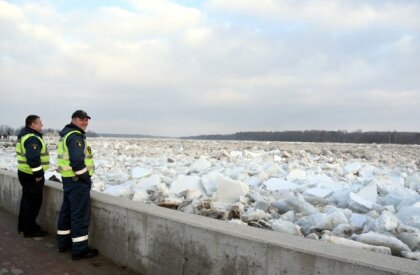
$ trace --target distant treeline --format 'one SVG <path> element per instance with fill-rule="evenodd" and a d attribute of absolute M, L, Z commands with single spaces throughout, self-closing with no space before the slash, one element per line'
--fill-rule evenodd
<path fill-rule="evenodd" d="M 101 137 L 108 137 L 125 138 L 168 138 L 170 137 L 156 136 L 149 135 L 133 134 L 122 134 L 104 133 L 99 133 L 101 134 L 97 134 Z"/>
<path fill-rule="evenodd" d="M 129 138 L 168 138 L 170 137 L 156 136 L 149 135 L 133 134 L 123 134 L 101 133 L 97 133 L 91 130 L 86 131 L 86 136 L 91 137 L 108 137 Z M 13 128 L 7 125 L 1 124 L 0 125 L 0 136 L 8 135 L 18 135 L 21 130 L 24 126 L 22 126 L 18 128 Z M 52 135 L 59 135 L 59 129 L 48 128 L 44 128 L 42 132 L 45 136 Z"/>
<path fill-rule="evenodd" d="M 0 125 L 0 135 L 18 135 L 24 126 L 22 126 L 18 128 L 15 129 L 7 125 Z M 59 131 L 61 130 L 49 128 L 44 128 L 42 132 L 45 135 L 59 135 Z M 99 135 L 93 131 L 89 130 L 85 134 L 89 137 L 98 137 Z"/>
<path fill-rule="evenodd" d="M 420 132 L 375 131 L 364 132 L 360 130 L 349 132 L 345 130 L 330 131 L 322 130 L 306 130 L 304 131 L 280 131 L 238 132 L 233 134 L 221 135 L 200 135 L 196 136 L 180 137 L 182 139 L 220 140 L 239 140 L 262 141 L 274 141 L 297 142 L 321 142 L 344 143 L 359 143 L 414 144 L 420 144 Z M 172 138 L 170 137 L 135 134 L 125 134 L 97 133 L 91 130 L 87 130 L 87 136 L 92 137 L 106 137 L 129 138 Z M 9 126 L 0 124 L 0 136 L 5 135 L 17 135 L 20 131 L 22 127 L 15 129 Z M 59 130 L 55 129 L 47 128 L 42 130 L 45 135 L 58 135 Z"/>
<path fill-rule="evenodd" d="M 394 131 L 382 132 L 378 131 L 364 132 L 360 130 L 352 132 L 350 132 L 343 130 L 336 131 L 314 130 L 308 130 L 304 131 L 293 131 L 271 132 L 238 132 L 234 134 L 222 135 L 205 135 L 182 137 L 184 139 L 224 140 L 239 140 L 262 141 L 275 141 L 298 142 L 321 142 L 344 143 L 378 143 L 401 144 L 420 144 L 420 133 L 416 132 L 398 132 Z"/>

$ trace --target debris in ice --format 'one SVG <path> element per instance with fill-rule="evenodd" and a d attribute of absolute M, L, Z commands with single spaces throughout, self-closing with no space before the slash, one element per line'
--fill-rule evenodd
<path fill-rule="evenodd" d="M 225 208 L 219 207 L 209 199 L 204 199 L 206 200 L 196 201 L 194 204 L 194 213 L 200 215 L 217 219 L 226 220 L 228 215 L 228 213 Z"/>
<path fill-rule="evenodd" d="M 334 228 L 332 232 L 334 235 L 335 236 L 341 237 L 350 236 L 354 233 L 355 229 L 350 224 L 342 223 L 340 224 L 339 224 Z"/>
<path fill-rule="evenodd" d="M 272 228 L 271 229 L 271 224 L 269 223 L 264 220 L 261 220 L 257 221 L 251 221 L 247 223 L 248 225 L 253 227 L 266 229 L 271 230 Z"/>
<path fill-rule="evenodd" d="M 177 210 L 183 212 L 193 214 L 199 214 L 197 213 L 196 213 L 195 204 L 198 201 L 189 200 L 185 200 L 178 206 Z"/>
<path fill-rule="evenodd" d="M 230 210 L 229 211 L 228 215 L 228 219 L 241 219 L 241 216 L 244 212 L 244 205 L 241 203 L 239 202 L 232 205 Z"/>
<path fill-rule="evenodd" d="M 158 205 L 163 207 L 172 209 L 176 209 L 180 206 L 183 201 L 183 199 L 179 198 L 163 198 L 165 199 L 161 199 L 158 203 Z"/>
<path fill-rule="evenodd" d="M 178 193 L 177 197 L 182 199 L 185 200 L 195 200 L 203 196 L 202 193 L 199 192 L 195 190 L 191 189 L 186 189 L 188 190 L 183 191 L 179 193 Z"/>
<path fill-rule="evenodd" d="M 286 158 L 290 158 L 293 156 L 291 154 L 286 151 L 283 151 L 282 156 L 282 157 Z"/>
<path fill-rule="evenodd" d="M 208 208 L 204 208 L 199 212 L 199 216 L 200 215 L 213 218 L 215 219 L 226 220 L 228 215 L 228 213 L 226 210 L 218 208 L 214 208 L 206 209 Z"/>
<path fill-rule="evenodd" d="M 256 210 L 250 210 L 241 215 L 241 220 L 245 222 L 256 221 L 264 219 L 268 219 L 271 218 L 271 215 L 259 209 L 254 209 Z"/>

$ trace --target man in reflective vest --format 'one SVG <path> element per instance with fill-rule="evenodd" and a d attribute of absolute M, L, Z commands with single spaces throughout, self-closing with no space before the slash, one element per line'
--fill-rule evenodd
<path fill-rule="evenodd" d="M 18 140 L 16 146 L 16 153 L 18 164 L 18 175 L 19 181 L 22 187 L 22 193 L 18 221 L 18 233 L 23 232 L 25 238 L 46 236 L 47 232 L 43 230 L 36 222 L 36 218 L 39 213 L 43 199 L 44 177 L 44 172 L 49 168 L 49 157 L 48 150 L 41 133 L 43 125 L 39 116 L 35 115 L 29 115 L 26 119 L 25 126 L 18 135 Z"/>
<path fill-rule="evenodd" d="M 57 230 L 57 235 L 59 252 L 63 252 L 72 248 L 72 260 L 95 257 L 99 250 L 88 248 L 88 229 L 91 211 L 90 206 L 90 192 L 92 183 L 91 179 L 94 169 L 93 157 L 90 146 L 87 143 L 85 133 L 90 118 L 83 110 L 78 110 L 73 113 L 71 123 L 65 126 L 60 133 L 60 140 L 58 146 L 58 169 L 61 175 L 63 184 L 63 203 L 59 215 Z"/>

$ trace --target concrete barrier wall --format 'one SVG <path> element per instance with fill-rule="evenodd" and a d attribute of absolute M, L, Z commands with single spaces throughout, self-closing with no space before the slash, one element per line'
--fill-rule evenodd
<path fill-rule="evenodd" d="M 89 241 L 92 246 L 98 248 L 100 253 L 119 264 L 127 266 L 144 274 L 341 274 L 419 274 L 420 262 L 356 249 L 255 228 L 230 224 L 221 221 L 114 197 L 92 191 L 92 216 Z M 61 183 L 47 181 L 45 190 L 43 206 L 39 218 L 41 225 L 51 232 L 55 232 L 55 226 L 62 199 Z M 17 215 L 21 193 L 19 182 L 14 172 L 0 171 L 0 207 Z"/>

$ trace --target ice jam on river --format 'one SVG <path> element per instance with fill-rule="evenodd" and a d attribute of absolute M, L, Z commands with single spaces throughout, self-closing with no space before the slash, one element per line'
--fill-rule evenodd
<path fill-rule="evenodd" d="M 96 169 L 93 178 L 93 190 L 115 196 L 174 209 L 188 213 L 206 216 L 222 220 L 242 226 L 251 226 L 359 248 L 385 254 L 390 254 L 416 260 L 420 260 L 420 146 L 410 145 L 369 145 L 317 143 L 257 142 L 229 141 L 200 141 L 168 139 L 89 138 L 94 154 Z M 2 141 L 0 145 L 0 169 L 16 170 L 14 141 Z M 47 180 L 53 176 L 60 178 L 56 165 L 58 137 L 47 137 L 46 141 L 50 150 L 52 165 L 46 176 Z"/>

